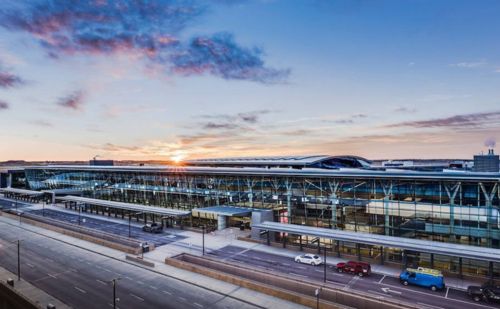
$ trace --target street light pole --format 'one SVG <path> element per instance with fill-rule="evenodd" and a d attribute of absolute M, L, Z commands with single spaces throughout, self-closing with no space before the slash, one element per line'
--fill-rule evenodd
<path fill-rule="evenodd" d="M 205 253 L 205 225 L 203 225 L 202 228 L 202 254 L 204 257 Z"/>
<path fill-rule="evenodd" d="M 113 290 L 113 308 L 116 309 L 116 279 L 114 279 L 112 280 Z"/>
<path fill-rule="evenodd" d="M 18 252 L 17 260 L 18 266 L 17 264 L 17 269 L 18 281 L 20 281 L 21 276 L 20 259 L 20 240 L 18 240 L 17 243 L 17 254 Z"/>
<path fill-rule="evenodd" d="M 319 305 L 320 293 L 322 289 L 322 287 L 319 288 L 315 290 L 316 302 L 316 309 L 319 309 Z"/>
<path fill-rule="evenodd" d="M 129 216 L 127 217 L 129 217 L 128 232 L 128 236 L 130 239 L 131 235 L 131 214 L 129 211 Z"/>
<path fill-rule="evenodd" d="M 326 258 L 327 258 L 326 251 L 326 247 L 325 245 L 323 249 L 324 251 L 324 283 L 326 283 L 327 273 L 326 274 L 327 269 L 327 265 L 326 261 L 327 263 Z"/>

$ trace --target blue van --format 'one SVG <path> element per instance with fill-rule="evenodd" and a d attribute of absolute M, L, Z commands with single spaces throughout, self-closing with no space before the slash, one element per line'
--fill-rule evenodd
<path fill-rule="evenodd" d="M 445 287 L 444 281 L 442 273 L 438 270 L 427 268 L 419 267 L 416 269 L 408 268 L 400 273 L 400 281 L 404 286 L 411 285 L 415 285 L 429 288 L 433 291 L 444 289 Z"/>

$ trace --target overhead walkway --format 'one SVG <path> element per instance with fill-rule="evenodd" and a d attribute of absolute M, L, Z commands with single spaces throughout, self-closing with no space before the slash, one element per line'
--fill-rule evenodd
<path fill-rule="evenodd" d="M 16 194 L 20 195 L 33 196 L 39 196 L 44 194 L 44 192 L 38 191 L 28 190 L 24 189 L 12 188 L 0 188 L 0 192 L 5 193 Z"/>
<path fill-rule="evenodd" d="M 222 230 L 226 228 L 227 224 L 227 217 L 247 217 L 251 216 L 253 210 L 256 210 L 252 208 L 239 207 L 231 206 L 211 206 L 213 207 L 196 208 L 192 210 L 192 215 L 195 217 L 202 217 L 208 218 L 217 219 L 218 226 L 217 229 Z"/>
<path fill-rule="evenodd" d="M 98 199 L 74 196 L 66 196 L 62 197 L 56 197 L 57 200 L 61 200 L 67 202 L 71 202 L 81 204 L 94 205 L 109 208 L 124 210 L 131 212 L 138 212 L 159 215 L 161 216 L 176 217 L 188 216 L 192 213 L 189 211 L 179 210 L 175 209 L 150 206 L 128 203 Z"/>
<path fill-rule="evenodd" d="M 457 257 L 461 260 L 463 258 L 485 261 L 489 262 L 490 274 L 493 274 L 493 263 L 500 263 L 500 249 L 489 248 L 439 242 L 424 240 L 365 233 L 322 228 L 307 226 L 266 221 L 261 223 L 252 225 L 252 229 L 256 229 L 267 233 L 268 244 L 269 242 L 269 232 L 277 232 L 300 236 L 309 236 L 338 241 L 369 245 L 380 246 L 381 250 L 384 248 L 394 248 L 422 253 L 436 254 L 440 255 Z"/>
<path fill-rule="evenodd" d="M 43 192 L 24 189 L 14 188 L 9 187 L 7 188 L 0 188 L 0 193 L 3 193 L 6 198 L 18 199 L 21 200 L 29 202 L 37 202 L 45 197 L 45 193 Z"/>

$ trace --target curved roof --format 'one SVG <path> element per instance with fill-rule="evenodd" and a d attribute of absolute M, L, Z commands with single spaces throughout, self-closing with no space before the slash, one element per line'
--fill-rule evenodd
<path fill-rule="evenodd" d="M 217 158 L 190 160 L 183 162 L 187 165 L 194 166 L 236 166 L 241 167 L 243 166 L 254 167 L 258 166 L 263 167 L 294 167 L 299 168 L 308 167 L 327 168 L 350 167 L 367 167 L 371 162 L 368 160 L 361 157 L 353 156 L 340 156 L 318 155 L 310 155 L 308 156 L 274 156 L 252 157 L 239 157 Z M 343 162 L 348 166 L 336 166 L 335 161 L 339 162 Z M 354 165 L 350 166 L 349 161 Z"/>

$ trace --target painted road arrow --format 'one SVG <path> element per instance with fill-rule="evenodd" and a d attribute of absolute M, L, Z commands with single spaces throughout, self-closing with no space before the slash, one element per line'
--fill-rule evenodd
<path fill-rule="evenodd" d="M 383 292 L 387 294 L 391 293 L 401 295 L 402 293 L 403 292 L 393 290 L 389 290 L 391 289 L 389 288 L 385 287 L 387 288 L 381 288 Z"/>

